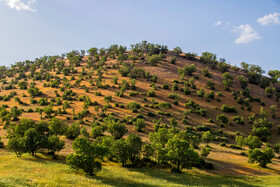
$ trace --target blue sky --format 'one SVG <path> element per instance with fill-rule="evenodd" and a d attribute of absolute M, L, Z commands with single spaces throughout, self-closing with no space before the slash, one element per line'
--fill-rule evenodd
<path fill-rule="evenodd" d="M 250 64 L 256 64 L 261 66 L 267 71 L 271 69 L 280 69 L 280 0 L 237 0 L 231 1 L 221 0 L 118 0 L 43 0 L 0 0 L 0 65 L 8 66 L 15 62 L 47 55 L 59 54 L 73 50 L 88 49 L 92 47 L 107 47 L 112 44 L 128 45 L 145 40 L 150 42 L 168 45 L 170 50 L 179 45 L 185 52 L 195 52 L 199 54 L 205 51 L 213 52 L 220 57 L 225 57 L 230 64 L 237 65 L 244 61 Z"/>

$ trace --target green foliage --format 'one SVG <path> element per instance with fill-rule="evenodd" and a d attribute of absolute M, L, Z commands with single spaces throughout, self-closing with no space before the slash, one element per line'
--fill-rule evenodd
<path fill-rule="evenodd" d="M 186 65 L 181 69 L 178 70 L 179 75 L 184 77 L 185 73 L 186 74 L 190 76 L 192 76 L 193 73 L 197 71 L 195 70 L 197 70 L 195 65 L 193 64 L 189 66 L 187 65 Z"/>
<path fill-rule="evenodd" d="M 56 135 L 64 135 L 66 132 L 68 128 L 68 125 L 60 119 L 56 118 L 52 118 L 49 123 L 49 127 L 50 131 Z"/>
<path fill-rule="evenodd" d="M 275 154 L 274 156 L 273 149 L 269 147 L 267 148 L 262 149 L 264 150 L 256 149 L 249 150 L 248 155 L 249 160 L 247 161 L 250 163 L 259 163 L 259 167 L 260 166 L 265 168 L 268 163 L 271 163 L 272 158 L 274 158 Z"/>
<path fill-rule="evenodd" d="M 256 136 L 249 135 L 245 140 L 245 144 L 251 149 L 260 148 L 262 144 L 262 143 L 258 137 Z"/>
<path fill-rule="evenodd" d="M 42 93 L 43 92 L 39 91 L 39 88 L 35 87 L 30 88 L 32 87 L 28 88 L 28 90 L 27 90 L 31 97 L 34 97 L 42 95 Z"/>
<path fill-rule="evenodd" d="M 68 155 L 66 159 L 66 163 L 72 168 L 78 170 L 82 170 L 87 174 L 91 176 L 95 175 L 97 172 L 101 170 L 101 163 L 95 159 L 101 156 L 100 153 L 100 147 L 95 145 L 91 143 L 87 140 L 83 138 L 78 138 L 74 140 L 73 144 L 73 148 L 75 152 L 74 154 L 72 153 Z"/>
<path fill-rule="evenodd" d="M 204 76 L 210 78 L 211 77 L 211 73 L 209 71 L 207 66 L 205 69 L 204 67 L 201 71 Z"/>
<path fill-rule="evenodd" d="M 23 140 L 22 138 L 12 138 L 8 141 L 7 148 L 7 149 L 13 152 L 15 152 L 15 153 L 18 157 L 22 157 L 21 156 L 24 152 L 25 150 Z"/>
<path fill-rule="evenodd" d="M 243 125 L 244 125 L 244 121 L 243 117 L 237 116 L 235 116 L 231 119 L 238 124 Z"/>
<path fill-rule="evenodd" d="M 223 124 L 227 124 L 229 121 L 227 117 L 223 114 L 219 115 L 217 115 L 216 118 L 217 121 L 223 123 Z"/>
<path fill-rule="evenodd" d="M 110 133 L 115 139 L 119 139 L 122 138 L 127 131 L 127 129 L 124 124 L 123 124 L 119 121 L 117 121 L 113 119 L 109 119 L 105 122 L 107 126 L 107 128 Z"/>
<path fill-rule="evenodd" d="M 229 72 L 225 72 L 223 75 L 223 83 L 227 90 L 231 89 L 229 88 L 232 87 L 234 79 L 230 74 Z"/>
<path fill-rule="evenodd" d="M 65 142 L 64 141 L 59 139 L 60 138 L 55 135 L 52 135 L 48 137 L 47 145 L 47 149 L 52 152 L 53 152 L 54 156 L 55 159 L 55 153 L 63 149 L 65 144 Z"/>
<path fill-rule="evenodd" d="M 200 58 L 200 61 L 204 63 L 204 64 L 207 63 L 211 62 L 216 61 L 217 57 L 216 54 L 214 54 L 207 52 L 203 52 Z"/>
<path fill-rule="evenodd" d="M 68 139 L 72 139 L 74 140 L 76 138 L 80 135 L 80 131 L 81 129 L 79 123 L 74 123 L 72 124 L 68 127 L 66 132 L 65 133 L 65 134 Z"/>
<path fill-rule="evenodd" d="M 201 138 L 202 142 L 205 142 L 207 146 L 209 145 L 207 144 L 213 140 L 213 136 L 210 131 L 206 131 L 205 133 L 204 131 Z"/>
<path fill-rule="evenodd" d="M 245 89 L 247 86 L 249 82 L 247 78 L 246 78 L 242 75 L 237 77 L 239 79 L 240 83 L 242 89 Z"/>
<path fill-rule="evenodd" d="M 146 126 L 145 120 L 143 119 L 138 119 L 132 124 L 135 126 L 135 130 L 138 132 L 142 132 L 144 127 Z"/>
<path fill-rule="evenodd" d="M 154 89 L 152 89 L 148 91 L 147 94 L 148 97 L 156 97 L 156 93 Z"/>
<path fill-rule="evenodd" d="M 209 89 L 214 90 L 215 90 L 215 83 L 210 81 L 207 81 L 207 84 L 206 84 Z"/>
<path fill-rule="evenodd" d="M 183 52 L 181 48 L 179 47 L 175 47 L 173 50 L 173 52 L 177 54 L 178 55 L 182 53 Z"/>
<path fill-rule="evenodd" d="M 173 58 L 172 56 L 171 63 L 172 64 L 176 64 L 177 57 L 176 59 L 175 55 Z"/>
<path fill-rule="evenodd" d="M 201 150 L 201 155 L 205 160 L 206 158 L 210 153 L 211 152 L 211 148 L 207 147 L 208 146 L 204 146 Z"/>
<path fill-rule="evenodd" d="M 131 109 L 132 112 L 137 112 L 139 108 L 140 110 L 141 106 L 139 103 L 132 101 L 134 102 L 131 102 L 127 104 L 127 108 Z"/>
<path fill-rule="evenodd" d="M 166 147 L 166 159 L 172 166 L 172 172 L 182 172 L 182 169 L 185 168 L 191 168 L 194 162 L 195 162 L 198 160 L 199 156 L 190 146 L 189 142 L 186 141 L 181 139 L 176 136 L 175 136 L 169 140 L 168 141 Z"/>
<path fill-rule="evenodd" d="M 162 56 L 160 55 L 154 54 L 156 55 L 153 55 L 149 57 L 148 58 L 148 63 L 152 65 L 153 66 L 157 66 L 158 63 L 161 59 L 162 61 Z"/>
<path fill-rule="evenodd" d="M 22 144 L 23 142 L 25 152 L 31 153 L 33 156 L 35 155 L 37 150 L 42 147 L 46 142 L 46 140 L 33 128 L 31 128 L 26 131 L 22 139 Z"/>
<path fill-rule="evenodd" d="M 221 108 L 222 111 L 228 113 L 237 113 L 236 109 L 234 107 L 230 107 L 225 104 L 223 104 Z"/>

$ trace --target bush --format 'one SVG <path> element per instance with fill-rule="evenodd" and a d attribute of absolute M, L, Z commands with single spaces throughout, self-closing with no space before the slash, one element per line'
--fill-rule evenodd
<path fill-rule="evenodd" d="M 159 55 L 155 55 L 157 54 L 150 56 L 148 59 L 148 63 L 152 65 L 152 66 L 156 66 L 159 61 L 161 60 L 161 56 Z"/>
<path fill-rule="evenodd" d="M 225 124 L 229 122 L 228 118 L 223 114 L 219 115 L 217 115 L 216 118 L 217 121 L 222 123 Z"/>
<path fill-rule="evenodd" d="M 150 97 L 155 97 L 156 95 L 156 93 L 154 89 L 151 89 L 153 90 L 149 90 L 147 93 L 147 96 Z"/>
<path fill-rule="evenodd" d="M 225 104 L 223 104 L 221 108 L 222 111 L 228 113 L 237 113 L 237 111 L 234 107 L 230 107 Z"/>
<path fill-rule="evenodd" d="M 206 77 L 210 78 L 211 77 L 211 73 L 209 71 L 207 67 L 201 70 L 203 75 Z"/>
<path fill-rule="evenodd" d="M 154 113 L 149 111 L 147 114 L 147 116 L 153 117 L 157 115 L 155 114 Z"/>
<path fill-rule="evenodd" d="M 244 125 L 244 121 L 243 117 L 237 116 L 235 116 L 231 119 L 238 124 L 243 125 Z"/>
<path fill-rule="evenodd" d="M 146 126 L 145 120 L 143 119 L 137 119 L 136 122 L 133 123 L 134 127 L 135 125 L 135 130 L 138 132 L 142 132 L 144 127 Z"/>
<path fill-rule="evenodd" d="M 81 129 L 79 124 L 78 123 L 74 123 L 70 125 L 67 130 L 65 134 L 68 139 L 72 139 L 72 140 L 77 138 L 80 134 L 80 129 Z"/>
<path fill-rule="evenodd" d="M 163 84 L 162 87 L 162 89 L 169 89 L 169 86 L 167 84 Z"/>
<path fill-rule="evenodd" d="M 201 131 L 211 131 L 211 128 L 207 126 L 198 126 L 197 125 L 196 130 Z"/>
<path fill-rule="evenodd" d="M 176 63 L 176 59 L 178 59 L 174 56 L 173 58 L 172 56 L 171 63 L 171 64 L 175 64 Z"/>

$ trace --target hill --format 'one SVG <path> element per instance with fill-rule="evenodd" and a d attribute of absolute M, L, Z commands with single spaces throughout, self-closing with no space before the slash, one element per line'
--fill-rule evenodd
<path fill-rule="evenodd" d="M 27 124 L 34 122 L 35 127 L 44 127 L 43 135 L 47 137 L 51 134 L 57 135 L 66 144 L 59 154 L 66 156 L 70 153 L 74 153 L 71 142 L 77 137 L 87 137 L 90 142 L 99 142 L 103 138 L 112 135 L 117 139 L 124 137 L 126 139 L 131 133 L 141 137 L 142 142 L 151 143 L 152 149 L 157 150 L 152 133 L 156 137 L 160 129 L 166 129 L 173 135 L 182 135 L 194 151 L 200 153 L 210 141 L 211 152 L 205 161 L 212 163 L 215 169 L 207 171 L 214 175 L 268 175 L 279 174 L 279 159 L 275 157 L 267 169 L 247 163 L 250 146 L 248 138 L 253 136 L 262 141 L 261 150 L 272 147 L 279 142 L 279 109 L 278 100 L 280 93 L 278 81 L 280 75 L 279 71 L 269 71 L 270 78 L 266 77 L 261 67 L 242 63 L 242 68 L 228 65 L 224 59 L 217 60 L 216 55 L 205 51 L 200 57 L 192 53 L 185 53 L 178 47 L 172 51 L 168 50 L 167 46 L 151 44 L 145 41 L 131 46 L 131 51 L 127 51 L 126 47 L 114 45 L 106 49 L 91 48 L 87 54 L 83 51 L 75 51 L 57 56 L 42 57 L 34 60 L 19 62 L 9 68 L 1 67 L 0 74 L 2 85 L 0 95 L 1 110 L 0 115 L 2 123 L 0 127 L 0 136 L 6 148 L 8 140 L 16 137 L 18 124 Z M 60 123 L 66 124 L 65 130 L 61 133 L 56 125 Z M 44 146 L 38 146 L 37 151 L 45 153 L 50 151 Z M 144 158 L 147 152 L 137 153 L 137 159 Z M 153 163 L 158 158 L 156 153 L 149 156 Z M 173 167 L 171 161 L 163 160 L 168 166 Z M 124 127 L 115 127 L 116 123 L 121 123 Z M 107 155 L 107 159 L 121 160 Z M 242 141 L 236 142 L 237 135 Z M 210 133 L 208 140 L 206 131 Z M 128 158 L 128 163 L 134 161 Z M 27 118 L 33 121 L 26 122 Z M 168 149 L 164 146 L 160 149 Z"/>

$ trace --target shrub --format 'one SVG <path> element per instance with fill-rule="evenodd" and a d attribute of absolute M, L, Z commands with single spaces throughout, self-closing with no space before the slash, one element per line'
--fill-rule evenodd
<path fill-rule="evenodd" d="M 167 84 L 163 84 L 162 87 L 162 89 L 169 89 L 169 86 Z"/>
<path fill-rule="evenodd" d="M 210 78 L 211 77 L 211 73 L 209 71 L 207 67 L 201 70 L 203 75 L 206 77 Z"/>
<path fill-rule="evenodd" d="M 151 56 L 148 58 L 148 63 L 152 65 L 152 66 L 156 66 L 159 61 L 161 60 L 161 56 L 156 54 Z"/>
<path fill-rule="evenodd" d="M 172 56 L 171 63 L 171 64 L 175 64 L 176 63 L 176 59 L 178 59 L 174 56 L 173 58 Z"/>
<path fill-rule="evenodd" d="M 225 104 L 223 104 L 221 108 L 222 111 L 228 113 L 237 113 L 237 111 L 234 107 L 230 107 Z"/>
<path fill-rule="evenodd" d="M 223 114 L 219 115 L 217 115 L 216 118 L 217 121 L 222 123 L 225 124 L 229 122 L 228 118 Z"/>
<path fill-rule="evenodd" d="M 141 108 L 141 105 L 139 103 L 133 102 L 131 102 L 127 104 L 127 108 L 131 109 L 133 113 L 134 112 L 138 112 L 136 111 Z"/>
<path fill-rule="evenodd" d="M 201 131 L 211 131 L 211 128 L 207 126 L 198 126 L 197 125 L 196 130 Z"/>
<path fill-rule="evenodd" d="M 243 125 L 244 125 L 244 121 L 243 117 L 237 116 L 235 116 L 231 119 L 238 124 Z"/>
<path fill-rule="evenodd" d="M 72 140 L 76 138 L 80 135 L 80 131 L 81 129 L 79 124 L 78 123 L 74 123 L 70 125 L 67 130 L 65 134 L 68 139 L 72 139 Z"/>
<path fill-rule="evenodd" d="M 147 93 L 147 96 L 150 97 L 155 97 L 156 95 L 156 93 L 154 89 L 151 89 L 153 90 L 149 90 Z"/>
<path fill-rule="evenodd" d="M 142 132 L 143 128 L 147 125 L 146 124 L 144 119 L 138 119 L 132 124 L 135 126 L 135 130 L 138 132 Z"/>

